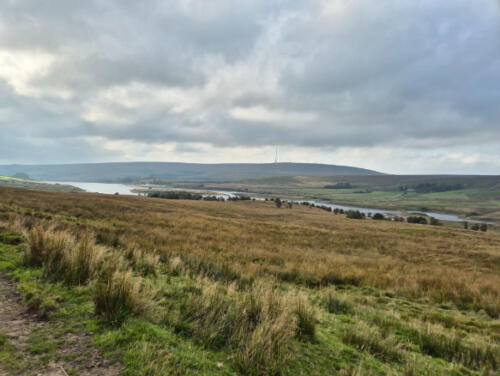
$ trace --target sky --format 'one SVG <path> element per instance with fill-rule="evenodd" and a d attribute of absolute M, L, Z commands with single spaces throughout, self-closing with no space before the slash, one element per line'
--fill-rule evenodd
<path fill-rule="evenodd" d="M 0 5 L 0 163 L 65 163 L 127 161 L 178 161 L 208 163 L 231 162 L 273 163 L 278 145 L 280 162 L 311 162 L 357 166 L 389 173 L 459 173 L 500 174 L 500 1 L 494 0 L 163 0 L 1 0 Z"/>

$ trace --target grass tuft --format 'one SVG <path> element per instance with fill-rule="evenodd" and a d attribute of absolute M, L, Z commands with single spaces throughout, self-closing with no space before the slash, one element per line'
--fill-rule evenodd
<path fill-rule="evenodd" d="M 354 311 L 353 305 L 346 300 L 340 297 L 331 290 L 325 294 L 323 301 L 326 308 L 330 313 L 337 314 L 352 314 Z"/>
<path fill-rule="evenodd" d="M 250 292 L 242 293 L 235 290 L 234 285 L 224 285 L 203 280 L 199 293 L 191 294 L 185 305 L 183 313 L 185 319 L 190 325 L 191 334 L 210 347 L 220 348 L 227 345 L 235 350 L 235 364 L 239 371 L 247 375 L 279 375 L 285 371 L 288 352 L 292 340 L 298 331 L 297 318 L 291 310 L 290 301 L 271 290 L 263 288 L 254 288 Z"/>
<path fill-rule="evenodd" d="M 95 313 L 100 316 L 109 324 L 113 326 L 117 326 L 121 325 L 128 315 L 137 315 L 144 312 L 146 308 L 145 304 L 142 300 L 139 295 L 141 284 L 140 280 L 132 277 L 132 271 L 123 272 L 117 271 L 106 275 L 97 283 L 94 296 Z"/>
<path fill-rule="evenodd" d="M 297 318 L 297 328 L 299 336 L 313 338 L 316 332 L 316 326 L 317 322 L 316 313 L 309 302 L 306 297 L 299 297 L 296 302 L 294 312 Z"/>

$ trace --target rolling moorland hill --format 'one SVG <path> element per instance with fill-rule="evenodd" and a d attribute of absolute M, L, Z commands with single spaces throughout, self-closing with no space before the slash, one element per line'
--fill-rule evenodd
<path fill-rule="evenodd" d="M 12 176 L 21 173 L 29 175 L 33 179 L 39 180 L 60 181 L 111 182 L 151 178 L 174 180 L 195 181 L 231 181 L 245 179 L 253 179 L 274 176 L 308 176 L 313 177 L 343 175 L 381 175 L 378 172 L 360 168 L 334 165 L 302 163 L 236 164 L 207 164 L 156 162 L 134 162 L 130 163 L 106 163 L 84 164 L 34 165 L 0 165 L 0 175 Z"/>
<path fill-rule="evenodd" d="M 0 273 L 7 279 L 0 290 L 16 289 L 26 307 L 44 321 L 19 337 L 0 319 L 0 374 L 28 374 L 44 372 L 54 364 L 66 369 L 68 374 L 117 374 L 83 371 L 101 356 L 123 375 L 245 375 L 249 376 L 350 375 L 497 375 L 500 364 L 499 316 L 500 312 L 500 236 L 494 233 L 369 219 L 356 220 L 307 206 L 280 207 L 268 201 L 207 202 L 113 195 L 54 193 L 0 187 Z M 0 311 L 13 312 L 8 300 L 0 300 Z M 88 358 L 97 349 L 101 355 Z"/>

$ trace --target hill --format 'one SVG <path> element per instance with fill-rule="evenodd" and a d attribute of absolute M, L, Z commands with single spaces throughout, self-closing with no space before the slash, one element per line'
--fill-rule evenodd
<path fill-rule="evenodd" d="M 246 179 L 255 179 L 274 176 L 308 176 L 313 177 L 343 175 L 380 175 L 375 171 L 353 167 L 321 164 L 299 163 L 241 164 L 242 163 L 213 164 L 155 162 L 133 162 L 129 163 L 64 164 L 50 165 L 0 165 L 0 175 L 12 176 L 19 173 L 26 174 L 37 180 L 62 181 L 109 182 L 129 181 L 147 178 L 153 178 L 173 180 L 196 181 L 230 181 Z"/>
<path fill-rule="evenodd" d="M 279 208 L 271 201 L 208 202 L 112 195 L 51 193 L 0 188 L 0 273 L 12 278 L 23 299 L 16 299 L 44 320 L 42 324 L 30 328 L 21 336 L 11 335 L 12 329 L 0 323 L 0 374 L 23 374 L 42 373 L 52 364 L 61 365 L 71 374 L 115 374 L 84 371 L 100 358 L 84 358 L 98 349 L 105 361 L 120 362 L 115 367 L 125 375 L 245 375 L 249 376 L 350 375 L 498 375 L 500 359 L 498 320 L 500 313 L 500 235 L 460 229 L 368 219 L 357 220 L 303 205 Z M 11 313 L 10 299 L 2 299 L 0 307 Z"/>

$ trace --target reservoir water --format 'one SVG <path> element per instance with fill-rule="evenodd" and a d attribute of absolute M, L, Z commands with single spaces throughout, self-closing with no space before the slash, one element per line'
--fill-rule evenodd
<path fill-rule="evenodd" d="M 46 183 L 57 184 L 55 183 L 62 184 L 71 185 L 92 193 L 111 194 L 117 193 L 121 195 L 138 195 L 131 190 L 138 188 L 146 188 L 144 187 L 134 186 L 116 183 L 73 182 L 56 182 L 52 181 Z M 358 210 L 364 214 L 373 213 L 382 213 L 387 216 L 394 216 L 401 215 L 402 211 L 392 210 L 388 210 L 372 208 L 351 206 L 325 203 L 313 201 L 306 201 L 316 205 L 329 207 L 333 209 L 354 210 Z M 418 211 L 408 211 L 408 213 L 413 213 L 424 214 L 439 220 L 454 222 L 464 222 L 479 223 L 496 224 L 492 222 L 463 219 L 455 215 L 442 213 Z M 251 193 L 247 193 L 227 191 L 212 191 L 216 194 L 223 196 L 228 197 L 240 194 L 248 195 L 252 195 Z M 204 192 L 208 192 L 201 190 L 189 189 L 189 191 Z M 263 199 L 260 197 L 254 197 L 257 199 Z"/>
<path fill-rule="evenodd" d="M 68 182 L 52 181 L 46 181 L 46 183 L 54 184 L 58 184 L 69 185 L 82 189 L 90 193 L 113 194 L 117 193 L 125 195 L 137 195 L 131 191 L 136 187 L 123 184 L 113 183 L 105 183 L 83 182 L 74 182 L 66 181 Z"/>

